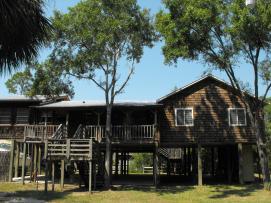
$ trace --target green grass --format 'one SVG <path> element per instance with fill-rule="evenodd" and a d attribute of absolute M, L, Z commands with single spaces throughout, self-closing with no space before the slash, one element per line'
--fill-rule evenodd
<path fill-rule="evenodd" d="M 196 202 L 203 203 L 229 203 L 234 202 L 243 203 L 257 203 L 255 202 L 264 203 L 271 202 L 271 192 L 263 190 L 261 185 L 249 185 L 241 186 L 237 185 L 233 186 L 223 185 L 215 185 L 198 187 L 196 186 L 181 186 L 161 187 L 159 190 L 152 187 L 124 187 L 114 188 L 109 191 L 101 191 L 90 194 L 85 191 L 80 191 L 76 186 L 66 185 L 64 193 L 59 191 L 44 193 L 41 185 L 38 192 L 34 184 L 22 185 L 18 183 L 0 183 L 0 192 L 9 192 L 7 196 L 16 197 L 29 197 L 37 199 L 44 200 L 51 202 L 109 202 L 107 203 L 118 202 L 128 203 L 137 202 L 148 202 L 153 203 L 172 202 L 192 203 Z M 57 184 L 57 189 L 60 189 Z"/>

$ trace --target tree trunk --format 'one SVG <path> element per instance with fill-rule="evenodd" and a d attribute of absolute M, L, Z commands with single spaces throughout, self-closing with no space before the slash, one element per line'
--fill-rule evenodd
<path fill-rule="evenodd" d="M 108 189 L 110 188 L 111 182 L 111 173 L 112 175 L 111 166 L 111 161 L 112 163 L 111 157 L 112 159 L 111 152 L 111 120 L 112 106 L 110 105 L 107 106 L 106 121 L 106 145 L 105 162 L 105 172 L 104 176 L 105 180 L 105 188 Z"/>
<path fill-rule="evenodd" d="M 257 108 L 255 116 L 255 123 L 254 121 L 255 127 L 255 132 L 257 145 L 260 162 L 263 178 L 264 185 L 266 186 L 266 184 L 270 182 L 270 175 L 268 161 L 268 156 L 266 146 L 265 127 L 263 115 L 263 109 L 261 108 Z"/>

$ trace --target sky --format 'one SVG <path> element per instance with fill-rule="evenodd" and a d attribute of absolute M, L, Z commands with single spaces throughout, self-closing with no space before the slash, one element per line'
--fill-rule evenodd
<path fill-rule="evenodd" d="M 176 87 L 180 88 L 200 78 L 204 72 L 208 67 L 199 62 L 184 61 L 180 60 L 176 65 L 169 66 L 164 64 L 164 58 L 162 52 L 163 41 L 157 42 L 153 48 L 145 48 L 143 57 L 141 59 L 140 63 L 136 64 L 136 70 L 124 92 L 115 99 L 118 100 L 127 100 L 150 101 L 156 100 L 171 92 Z M 75 94 L 73 100 L 104 100 L 104 93 L 90 81 L 73 79 Z M 50 17 L 55 9 L 59 10 L 63 12 L 67 12 L 69 7 L 76 5 L 80 0 L 46 0 L 45 14 Z M 238 70 L 237 75 L 243 82 L 253 82 L 253 75 L 251 71 L 251 67 L 247 64 L 241 61 Z M 141 7 L 150 9 L 152 16 L 164 7 L 163 6 L 160 0 L 138 0 L 138 2 Z M 0 96 L 8 96 L 9 94 L 5 86 L 5 81 L 11 76 L 2 76 L 0 79 Z M 51 51 L 47 49 L 40 49 L 39 60 L 43 61 Z M 219 78 L 227 81 L 227 77 L 224 73 L 216 71 L 212 74 Z M 120 75 L 125 76 L 127 69 L 126 63 L 122 63 Z M 261 85 L 260 89 L 260 93 L 263 94 L 264 89 Z"/>

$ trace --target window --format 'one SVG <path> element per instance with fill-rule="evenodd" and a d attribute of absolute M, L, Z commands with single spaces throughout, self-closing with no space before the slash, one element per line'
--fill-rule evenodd
<path fill-rule="evenodd" d="M 52 124 L 53 122 L 53 112 L 51 111 L 47 112 L 43 112 L 41 113 L 41 117 L 39 123 L 39 124 L 43 124 L 47 123 L 48 124 Z"/>
<path fill-rule="evenodd" d="M 17 110 L 16 123 L 19 124 L 28 124 L 29 120 L 29 109 L 25 108 L 18 108 Z"/>
<path fill-rule="evenodd" d="M 228 111 L 229 121 L 229 125 L 232 126 L 245 126 L 246 124 L 246 112 L 244 108 L 229 108 Z"/>
<path fill-rule="evenodd" d="M 9 108 L 0 108 L 0 124 L 11 124 L 11 109 Z"/>
<path fill-rule="evenodd" d="M 176 108 L 175 111 L 175 122 L 176 126 L 193 126 L 193 108 Z"/>

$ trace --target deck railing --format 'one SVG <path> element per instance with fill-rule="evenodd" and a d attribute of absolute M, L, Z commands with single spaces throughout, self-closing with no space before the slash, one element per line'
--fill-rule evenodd
<path fill-rule="evenodd" d="M 138 141 L 143 140 L 147 141 L 147 140 L 151 141 L 155 136 L 155 125 L 116 125 L 118 126 L 113 126 L 111 127 L 112 133 L 112 141 Z M 82 128 L 82 138 L 90 138 L 99 141 L 104 140 L 106 131 L 104 126 L 88 125 Z"/>
<path fill-rule="evenodd" d="M 24 134 L 25 138 L 36 139 L 44 140 L 52 137 L 56 132 L 59 127 L 59 125 L 26 125 L 24 128 Z"/>
<path fill-rule="evenodd" d="M 0 138 L 3 139 L 18 139 L 22 138 L 23 140 L 24 136 L 24 129 L 25 125 L 5 125 L 1 124 L 0 127 Z"/>
<path fill-rule="evenodd" d="M 81 160 L 90 160 L 92 159 L 93 141 L 90 139 L 64 139 L 60 140 L 58 139 L 56 140 L 54 139 L 50 139 L 45 141 L 45 158 L 54 159 L 61 159 L 66 158 L 64 159 Z"/>

